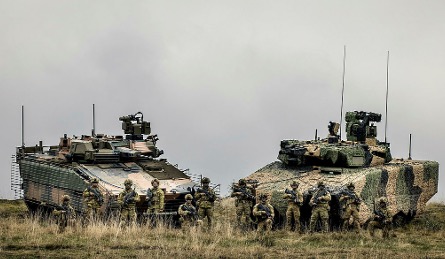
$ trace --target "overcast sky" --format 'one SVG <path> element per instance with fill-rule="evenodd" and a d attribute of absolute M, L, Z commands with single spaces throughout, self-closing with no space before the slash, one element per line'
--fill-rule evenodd
<path fill-rule="evenodd" d="M 445 1 L 437 1 L 218 1 L 0 1 L 0 112 L 2 123 L 0 158 L 0 198 L 14 198 L 10 188 L 11 155 L 21 143 L 21 106 L 25 105 L 25 145 L 36 145 L 40 139 L 47 145 L 55 145 L 63 134 L 73 135 L 90 134 L 92 126 L 92 104 L 96 104 L 96 133 L 121 134 L 119 116 L 142 112 L 160 138 L 158 146 L 166 152 L 163 157 L 182 168 L 189 168 L 192 173 L 205 175 L 222 185 L 222 193 L 227 192 L 229 183 L 250 174 L 276 159 L 281 138 L 312 139 L 316 128 L 321 136 L 327 135 L 328 121 L 340 121 L 343 62 L 343 46 L 347 47 L 344 104 L 344 111 L 363 110 L 385 114 L 386 76 L 386 58 L 389 50 L 389 94 L 387 139 L 391 144 L 393 157 L 408 157 L 409 133 L 413 133 L 412 158 L 435 160 L 444 166 L 445 130 L 444 78 L 445 64 Z M 439 192 L 433 200 L 445 201 L 445 178 L 441 174 Z M 384 123 L 379 123 L 379 140 L 384 140 Z"/>

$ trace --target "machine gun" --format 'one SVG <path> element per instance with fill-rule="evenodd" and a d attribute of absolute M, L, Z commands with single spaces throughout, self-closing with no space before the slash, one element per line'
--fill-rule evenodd
<path fill-rule="evenodd" d="M 129 203 L 134 202 L 135 197 L 136 193 L 134 189 L 133 190 L 125 195 L 123 201 L 123 207 L 128 207 Z"/>
<path fill-rule="evenodd" d="M 238 187 L 237 189 L 236 187 L 232 190 L 235 192 L 240 192 L 242 196 L 246 199 L 251 201 L 255 201 L 255 196 L 254 196 L 251 194 L 246 191 L 248 190 L 243 189 Z"/>
<path fill-rule="evenodd" d="M 290 194 L 292 197 L 293 202 L 298 205 L 301 206 L 302 204 L 302 203 L 298 201 L 298 196 L 296 192 L 292 190 L 286 189 L 285 192 L 286 194 Z"/>
<path fill-rule="evenodd" d="M 271 217 L 271 212 L 268 206 L 264 206 L 264 205 L 260 203 L 258 206 L 258 209 L 262 210 L 260 211 L 265 211 L 266 213 L 267 218 L 271 218 L 272 216 Z"/>
<path fill-rule="evenodd" d="M 91 186 L 88 186 L 88 190 L 91 194 L 92 192 L 95 199 L 101 207 L 104 202 L 103 195 L 101 194 L 99 189 L 97 188 L 91 188 Z"/>
<path fill-rule="evenodd" d="M 184 205 L 181 206 L 181 208 L 184 212 L 185 211 L 189 212 L 189 214 L 193 219 L 198 220 L 198 216 L 197 212 L 195 208 L 191 206 L 190 207 L 184 204 Z"/>

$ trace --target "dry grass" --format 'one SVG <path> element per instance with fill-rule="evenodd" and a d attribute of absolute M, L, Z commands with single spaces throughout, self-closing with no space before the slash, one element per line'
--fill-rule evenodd
<path fill-rule="evenodd" d="M 119 228 L 116 222 L 105 224 L 98 222 L 87 228 L 77 227 L 69 228 L 63 233 L 58 233 L 57 225 L 51 221 L 28 217 L 17 217 L 17 208 L 11 217 L 4 217 L 0 224 L 0 257 L 34 258 L 38 257 L 79 258 L 144 258 L 149 256 L 159 258 L 287 258 L 294 257 L 319 258 L 445 258 L 445 204 L 430 204 L 424 214 L 417 218 L 410 224 L 394 231 L 398 235 L 387 240 L 369 237 L 366 232 L 361 235 L 353 233 L 306 234 L 300 235 L 283 231 L 275 231 L 267 238 L 258 237 L 255 232 L 241 233 L 234 226 L 234 207 L 231 200 L 223 200 L 215 209 L 217 217 L 213 230 L 209 232 L 194 229 L 188 232 L 162 225 L 155 228 L 144 226 L 129 228 Z M 0 212 L 7 211 L 6 206 L 10 203 L 0 202 Z M 19 203 L 14 206 L 23 206 Z"/>

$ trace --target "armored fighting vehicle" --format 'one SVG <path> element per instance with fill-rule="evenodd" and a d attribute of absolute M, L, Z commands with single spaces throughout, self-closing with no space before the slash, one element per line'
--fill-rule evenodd
<path fill-rule="evenodd" d="M 175 215 L 179 205 L 186 201 L 184 197 L 195 184 L 185 171 L 170 163 L 165 159 L 158 158 L 164 153 L 155 146 L 158 140 L 157 135 L 151 135 L 150 122 L 144 121 L 142 112 L 135 113 L 137 114 L 119 117 L 125 136 L 112 136 L 101 134 L 94 134 L 94 129 L 92 136 L 69 137 L 65 134 L 60 140 L 59 145 L 43 146 L 42 142 L 35 146 L 21 146 L 16 149 L 16 162 L 19 166 L 20 173 L 23 183 L 24 199 L 29 209 L 33 212 L 39 208 L 50 209 L 61 203 L 63 195 L 69 195 L 73 206 L 78 213 L 82 212 L 82 193 L 89 185 L 90 180 L 94 178 L 99 179 L 99 187 L 104 194 L 104 202 L 101 208 L 105 215 L 110 215 L 118 209 L 117 196 L 124 188 L 124 181 L 130 178 L 133 182 L 135 191 L 140 195 L 141 199 L 136 205 L 138 214 L 142 214 L 146 211 L 148 204 L 146 200 L 147 189 L 151 187 L 151 181 L 156 178 L 160 181 L 159 187 L 165 192 L 165 215 Z"/>
<path fill-rule="evenodd" d="M 272 162 L 250 175 L 246 179 L 259 182 L 257 193 L 266 193 L 270 195 L 272 204 L 277 211 L 277 225 L 283 222 L 287 204 L 281 197 L 294 179 L 300 183 L 299 190 L 303 192 L 304 200 L 301 210 L 301 217 L 303 224 L 308 224 L 311 212 L 309 201 L 317 187 L 317 182 L 324 181 L 332 197 L 330 204 L 330 222 L 331 228 L 338 228 L 341 222 L 342 206 L 339 201 L 340 195 L 347 191 L 347 185 L 351 183 L 355 185 L 355 190 L 362 201 L 359 213 L 361 224 L 366 224 L 373 215 L 375 204 L 378 198 L 383 196 L 387 197 L 390 210 L 394 216 L 394 223 L 399 224 L 405 223 L 423 211 L 428 200 L 437 192 L 438 184 L 439 164 L 435 161 L 423 161 L 408 159 L 393 159 L 390 152 L 390 144 L 377 140 L 377 127 L 373 124 L 381 121 L 381 114 L 359 111 L 345 113 L 347 140 L 343 142 L 338 134 L 339 124 L 331 121 L 328 126 L 329 132 L 328 138 L 305 141 L 295 140 L 282 140 L 278 157 L 279 161 Z"/>

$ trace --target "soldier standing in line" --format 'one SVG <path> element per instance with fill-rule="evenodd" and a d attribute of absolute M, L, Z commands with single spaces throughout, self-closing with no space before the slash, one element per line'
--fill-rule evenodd
<path fill-rule="evenodd" d="M 125 189 L 119 194 L 118 198 L 118 202 L 120 206 L 120 226 L 125 223 L 129 225 L 135 226 L 137 217 L 136 208 L 136 203 L 140 201 L 139 194 L 135 190 L 131 188 L 134 182 L 130 179 L 126 179 L 124 182 Z"/>
<path fill-rule="evenodd" d="M 271 232 L 274 215 L 274 210 L 273 206 L 268 203 L 267 200 L 267 195 L 262 193 L 259 197 L 260 201 L 260 203 L 256 204 L 253 209 L 252 214 L 257 217 L 258 225 L 257 231 L 262 233 L 266 232 L 267 233 Z"/>
<path fill-rule="evenodd" d="M 360 232 L 359 212 L 359 208 L 361 203 L 361 200 L 359 196 L 355 191 L 355 186 L 352 182 L 347 185 L 348 191 L 342 192 L 339 201 L 342 206 L 343 211 L 342 220 L 343 218 L 342 227 L 342 232 L 348 229 L 350 217 L 352 216 L 353 222 L 354 227 L 355 227 L 357 232 Z"/>
<path fill-rule="evenodd" d="M 83 193 L 83 201 L 85 209 L 85 213 L 84 215 L 87 222 L 91 222 L 92 220 L 96 220 L 100 218 L 101 214 L 101 213 L 100 209 L 104 201 L 103 195 L 99 188 L 99 181 L 96 177 L 91 180 L 91 185 L 86 188 Z"/>
<path fill-rule="evenodd" d="M 382 197 L 378 199 L 379 204 L 377 208 L 374 209 L 374 218 L 368 225 L 368 230 L 371 236 L 374 236 L 376 227 L 377 228 L 382 230 L 383 234 L 383 238 L 389 238 L 389 233 L 391 229 L 391 225 L 392 221 L 391 219 L 391 215 L 387 207 L 387 199 L 384 197 Z"/>
<path fill-rule="evenodd" d="M 76 217 L 76 213 L 74 209 L 70 204 L 70 196 L 66 195 L 63 195 L 62 200 L 62 204 L 61 204 L 53 211 L 53 215 L 56 216 L 57 221 L 59 228 L 59 232 L 64 232 L 66 228 L 68 225 L 73 226 L 75 225 Z"/>
<path fill-rule="evenodd" d="M 205 177 L 201 179 L 202 189 L 198 188 L 196 193 L 195 195 L 195 199 L 197 203 L 199 219 L 203 221 L 206 216 L 207 218 L 208 224 L 208 228 L 210 229 L 212 225 L 213 212 L 214 202 L 216 200 L 216 196 L 214 190 L 213 190 L 209 187 L 210 181 L 209 177 Z"/>
<path fill-rule="evenodd" d="M 288 205 L 286 213 L 286 229 L 287 231 L 291 231 L 292 227 L 292 219 L 294 220 L 295 226 L 295 231 L 300 231 L 300 208 L 303 202 L 303 195 L 298 189 L 299 184 L 297 181 L 293 181 L 290 186 L 291 186 L 292 190 L 290 190 L 286 189 L 285 193 L 282 198 L 288 200 Z"/>
<path fill-rule="evenodd" d="M 247 182 L 243 179 L 239 179 L 238 186 L 233 188 L 233 193 L 232 191 L 231 197 L 236 197 L 235 204 L 236 208 L 237 222 L 239 226 L 243 231 L 247 230 L 251 228 L 252 221 L 250 217 L 251 212 L 253 204 L 255 200 L 255 189 L 247 187 Z"/>
<path fill-rule="evenodd" d="M 331 196 L 328 190 L 327 191 L 323 181 L 319 181 L 317 185 L 318 185 L 318 189 L 312 196 L 308 205 L 312 206 L 312 214 L 310 220 L 310 231 L 315 232 L 317 220 L 320 219 L 321 225 L 321 229 L 324 233 L 329 231 L 329 226 L 328 222 L 329 216 L 329 210 L 330 208 L 328 203 L 331 199 Z"/>
<path fill-rule="evenodd" d="M 185 196 L 186 203 L 183 204 L 179 206 L 178 210 L 178 214 L 180 215 L 181 228 L 184 230 L 188 230 L 192 227 L 199 226 L 202 222 L 199 218 L 196 208 L 194 207 L 192 203 L 193 197 L 190 193 Z"/>
<path fill-rule="evenodd" d="M 160 182 L 156 178 L 151 181 L 152 187 L 147 190 L 147 196 L 148 206 L 147 213 L 152 221 L 153 226 L 154 225 L 157 218 L 157 214 L 158 214 L 164 210 L 164 192 L 159 186 Z"/>

